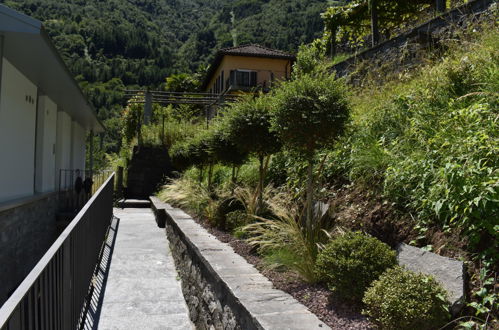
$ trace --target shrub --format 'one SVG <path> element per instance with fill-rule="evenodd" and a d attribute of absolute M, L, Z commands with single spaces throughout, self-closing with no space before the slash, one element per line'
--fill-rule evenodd
<path fill-rule="evenodd" d="M 213 219 L 212 225 L 217 227 L 223 230 L 231 230 L 235 228 L 229 226 L 229 214 L 233 213 L 233 212 L 242 210 L 243 208 L 242 204 L 236 199 L 232 197 L 222 196 L 221 197 L 219 201 L 218 200 L 215 216 Z M 221 192 L 223 196 L 224 192 Z"/>
<path fill-rule="evenodd" d="M 239 210 L 235 210 L 237 211 L 233 211 L 226 214 L 226 229 L 230 230 L 231 231 L 235 230 L 248 224 L 251 222 L 252 218 L 243 211 Z"/>
<path fill-rule="evenodd" d="M 385 272 L 378 280 L 374 281 L 372 285 L 367 291 L 364 297 L 363 301 L 366 307 L 363 313 L 369 316 L 373 322 L 383 329 L 411 330 L 416 329 L 437 329 L 444 325 L 448 319 L 446 292 L 433 277 L 408 271 L 400 267 L 396 267 Z"/>
<path fill-rule="evenodd" d="M 375 280 L 387 269 L 396 265 L 396 254 L 390 247 L 377 239 L 359 232 L 351 232 L 331 240 L 319 254 L 317 260 L 316 267 L 316 271 L 320 279 L 328 285 L 329 289 L 346 299 L 360 301 L 369 285 Z"/>

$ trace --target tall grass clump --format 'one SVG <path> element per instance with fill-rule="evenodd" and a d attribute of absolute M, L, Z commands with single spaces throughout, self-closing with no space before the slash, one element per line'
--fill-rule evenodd
<path fill-rule="evenodd" d="M 273 196 L 267 203 L 271 216 L 267 218 L 260 217 L 256 217 L 257 221 L 246 226 L 242 230 L 249 237 L 247 241 L 258 249 L 259 253 L 264 256 L 276 266 L 282 266 L 295 272 L 304 280 L 311 283 L 317 282 L 319 278 L 315 270 L 315 264 L 319 249 L 319 245 L 326 242 L 328 238 L 327 230 L 331 229 L 328 215 L 322 213 L 318 210 L 313 213 L 313 219 L 315 226 L 308 228 L 304 226 L 301 221 L 304 217 L 303 208 L 290 200 L 289 193 L 282 192 Z"/>
<path fill-rule="evenodd" d="M 181 177 L 181 178 L 173 180 L 168 184 L 164 186 L 162 190 L 158 194 L 158 196 L 162 201 L 167 202 L 178 207 L 184 208 L 194 212 L 197 214 L 203 214 L 211 199 L 211 195 L 207 189 L 195 181 L 187 177 Z"/>

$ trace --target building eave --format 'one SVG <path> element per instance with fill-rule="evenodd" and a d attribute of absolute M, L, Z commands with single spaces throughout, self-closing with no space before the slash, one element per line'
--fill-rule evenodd
<path fill-rule="evenodd" d="M 94 108 L 90 104 L 62 59 L 44 28 L 41 22 L 13 10 L 0 4 L 0 34 L 4 39 L 4 49 L 3 56 L 33 83 L 37 86 L 42 94 L 47 96 L 57 104 L 60 110 L 67 112 L 70 116 L 84 128 L 99 133 L 104 131 L 104 127 L 97 117 Z"/>

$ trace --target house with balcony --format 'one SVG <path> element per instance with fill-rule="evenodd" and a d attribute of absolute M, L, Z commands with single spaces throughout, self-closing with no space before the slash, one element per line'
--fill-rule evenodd
<path fill-rule="evenodd" d="M 271 88 L 273 83 L 280 80 L 286 80 L 290 78 L 293 63 L 297 59 L 294 55 L 278 50 L 265 47 L 260 45 L 252 44 L 222 49 L 218 51 L 212 64 L 202 85 L 202 89 L 206 92 L 213 94 L 236 94 L 261 91 L 266 92 Z"/>
<path fill-rule="evenodd" d="M 41 22 L 0 5 L 0 262 L 1 266 L 0 277 L 0 306 L 5 302 L 57 238 L 56 217 L 60 204 L 59 192 L 72 182 L 62 178 L 61 173 L 78 170 L 84 173 L 86 160 L 86 141 L 89 134 L 104 132 L 104 128 L 97 118 L 96 114 L 56 50 Z"/>

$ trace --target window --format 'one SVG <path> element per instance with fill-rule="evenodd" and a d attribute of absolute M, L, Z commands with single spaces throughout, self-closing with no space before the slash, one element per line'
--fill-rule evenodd
<path fill-rule="evenodd" d="M 243 70 L 232 70 L 231 73 L 230 79 L 231 85 L 235 86 L 244 87 L 256 87 L 257 85 L 257 72 L 255 71 Z"/>

